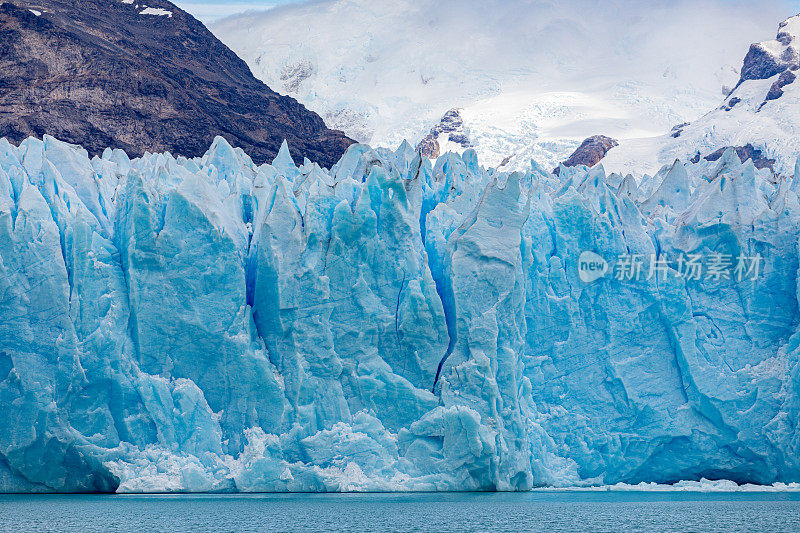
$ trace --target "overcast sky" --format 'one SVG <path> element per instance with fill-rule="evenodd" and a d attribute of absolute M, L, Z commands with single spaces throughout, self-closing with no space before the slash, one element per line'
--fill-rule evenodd
<path fill-rule="evenodd" d="M 250 10 L 266 10 L 281 4 L 298 3 L 304 0 L 232 0 L 228 2 L 217 0 L 173 0 L 175 4 L 189 12 L 204 22 L 209 23 L 224 17 Z M 786 4 L 787 16 L 800 12 L 800 0 L 762 0 L 770 4 Z M 729 3 L 735 3 L 741 0 L 720 0 Z"/>

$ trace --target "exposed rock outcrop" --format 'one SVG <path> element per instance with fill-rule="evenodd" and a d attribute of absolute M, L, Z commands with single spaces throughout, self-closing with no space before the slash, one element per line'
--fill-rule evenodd
<path fill-rule="evenodd" d="M 678 138 L 681 134 L 684 128 L 690 124 L 691 123 L 685 122 L 674 126 L 671 130 L 670 135 L 674 138 Z"/>
<path fill-rule="evenodd" d="M 582 165 L 589 167 L 596 165 L 606 154 L 610 149 L 619 145 L 616 140 L 606 136 L 600 135 L 595 135 L 584 140 L 568 159 L 561 164 L 567 167 Z M 553 174 L 560 175 L 560 168 L 555 168 Z"/>
<path fill-rule="evenodd" d="M 417 144 L 417 150 L 424 156 L 432 159 L 440 156 L 441 142 L 448 141 L 455 143 L 464 149 L 473 147 L 465 128 L 464 123 L 459 110 L 454 108 L 445 113 L 438 124 L 432 128 L 428 134 Z"/>
<path fill-rule="evenodd" d="M 775 100 L 781 97 L 784 93 L 783 88 L 796 80 L 797 76 L 792 70 L 785 70 L 772 85 L 765 98 L 765 100 L 762 106 L 771 100 Z"/>
<path fill-rule="evenodd" d="M 741 98 L 737 97 L 732 97 L 726 103 L 721 106 L 721 109 L 725 111 L 729 111 L 735 107 L 735 106 L 741 102 Z"/>
<path fill-rule="evenodd" d="M 756 148 L 751 144 L 733 147 L 742 164 L 750 158 L 757 169 L 768 168 L 773 169 L 777 160 L 766 157 L 763 153 L 761 149 Z M 703 158 L 708 161 L 718 161 L 729 147 L 723 147 Z"/>
<path fill-rule="evenodd" d="M 786 71 L 800 67 L 800 41 L 800 14 L 781 22 L 776 39 L 752 44 L 744 60 L 741 72 L 739 84 L 747 80 L 767 79 Z"/>

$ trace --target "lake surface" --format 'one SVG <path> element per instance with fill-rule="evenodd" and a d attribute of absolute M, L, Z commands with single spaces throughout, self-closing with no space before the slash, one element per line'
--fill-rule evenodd
<path fill-rule="evenodd" d="M 707 531 L 800 531 L 800 493 L 590 492 L 544 491 L 527 493 L 368 494 L 138 495 L 0 495 L 0 530 L 9 532 L 46 531 L 135 531 L 139 532 L 226 531 L 416 531 L 428 533 L 458 531 L 608 531 Z"/>

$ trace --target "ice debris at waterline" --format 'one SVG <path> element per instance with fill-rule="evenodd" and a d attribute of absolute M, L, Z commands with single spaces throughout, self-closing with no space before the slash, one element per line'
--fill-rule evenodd
<path fill-rule="evenodd" d="M 732 150 L 715 163 L 675 164 L 638 180 L 583 167 L 562 168 L 558 178 L 534 165 L 527 174 L 503 174 L 479 167 L 474 151 L 443 155 L 433 165 L 404 143 L 396 152 L 354 144 L 329 172 L 308 161 L 296 168 L 285 145 L 273 163 L 259 166 L 219 137 L 201 160 L 154 153 L 132 161 L 119 149 L 90 160 L 84 150 L 47 137 L 25 140 L 18 148 L 0 140 L 0 489 L 4 491 L 217 491 L 522 490 L 537 486 L 662 483 L 709 478 L 761 484 L 800 482 L 800 343 L 798 299 L 799 182 L 741 162 Z"/>

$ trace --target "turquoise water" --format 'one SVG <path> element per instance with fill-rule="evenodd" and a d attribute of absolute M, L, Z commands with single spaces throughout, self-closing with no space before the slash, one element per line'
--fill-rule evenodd
<path fill-rule="evenodd" d="M 54 495 L 50 496 L 0 495 L 0 530 L 9 532 L 44 531 L 135 531 L 139 532 L 226 531 L 417 531 L 425 533 L 479 531 L 605 531 L 609 532 L 660 531 L 767 531 L 790 532 L 800 531 L 800 493 L 705 493 L 533 492 L 508 494 L 482 493 L 429 494 L 217 495 Z"/>

